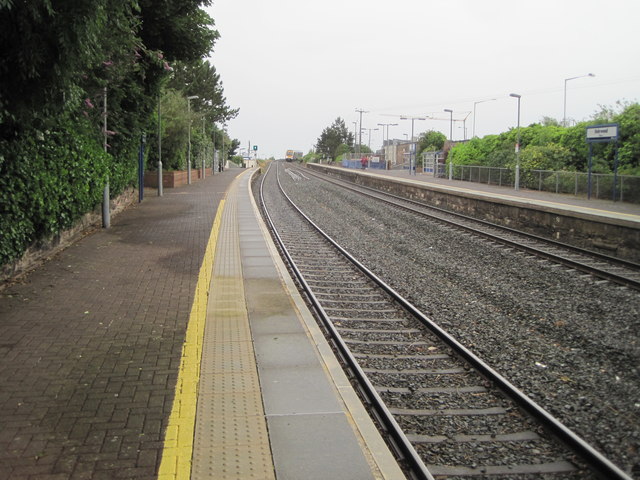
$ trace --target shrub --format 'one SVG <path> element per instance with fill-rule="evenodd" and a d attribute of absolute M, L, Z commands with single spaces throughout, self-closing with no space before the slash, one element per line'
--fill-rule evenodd
<path fill-rule="evenodd" d="M 112 166 L 111 157 L 102 150 L 102 146 L 93 137 L 86 124 L 68 121 L 60 124 L 57 128 L 44 132 L 31 131 L 16 140 L 1 140 L 0 145 L 0 200 L 0 264 L 4 264 L 20 256 L 30 244 L 53 235 L 73 225 L 75 221 L 100 203 L 107 173 Z M 117 165 L 112 175 L 116 183 L 116 191 L 128 176 L 125 165 Z"/>

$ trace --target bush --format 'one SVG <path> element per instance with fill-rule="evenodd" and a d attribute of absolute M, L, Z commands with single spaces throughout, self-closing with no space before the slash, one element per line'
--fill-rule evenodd
<path fill-rule="evenodd" d="M 0 238 L 0 265 L 19 257 L 30 244 L 53 235 L 72 226 L 75 221 L 100 203 L 107 173 L 112 165 L 111 157 L 106 154 L 83 122 L 77 123 L 69 121 L 61 124 L 58 128 L 43 133 L 32 131 L 13 141 L 5 140 L 0 141 L 0 194 L 0 230 L 3 234 Z M 126 165 L 117 165 L 112 174 L 116 185 L 114 192 L 118 191 L 129 176 Z"/>
<path fill-rule="evenodd" d="M 562 146 L 554 143 L 550 143 L 546 145 L 529 145 L 521 151 L 520 157 L 521 167 L 526 169 L 539 170 L 563 170 L 567 164 L 570 154 L 569 150 Z"/>

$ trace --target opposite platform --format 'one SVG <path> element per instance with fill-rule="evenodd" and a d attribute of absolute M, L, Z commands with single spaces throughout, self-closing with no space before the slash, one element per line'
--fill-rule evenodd
<path fill-rule="evenodd" d="M 426 203 L 427 205 L 539 236 L 633 261 L 640 262 L 640 205 L 618 202 L 583 199 L 575 196 L 527 190 L 517 190 L 491 185 L 438 178 L 426 174 L 412 175 L 405 171 L 359 170 L 316 164 L 307 164 L 308 168 L 312 168 L 360 185 Z"/>

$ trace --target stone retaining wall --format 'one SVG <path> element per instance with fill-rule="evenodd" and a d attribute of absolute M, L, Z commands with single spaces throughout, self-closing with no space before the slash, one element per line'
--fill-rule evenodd
<path fill-rule="evenodd" d="M 40 240 L 29 247 L 22 257 L 8 264 L 0 266 L 0 291 L 10 281 L 29 271 L 47 259 L 75 242 L 94 229 L 102 226 L 102 207 L 99 206 L 91 212 L 86 214 L 69 229 L 59 233 L 46 240 Z M 110 205 L 112 217 L 118 214 L 138 199 L 138 189 L 130 188 L 115 199 L 111 200 Z"/>

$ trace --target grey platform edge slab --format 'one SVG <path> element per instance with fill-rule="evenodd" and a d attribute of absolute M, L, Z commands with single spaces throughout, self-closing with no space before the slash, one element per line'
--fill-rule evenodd
<path fill-rule="evenodd" d="M 311 316 L 304 305 L 286 272 L 264 227 L 249 193 L 249 177 L 243 176 L 239 190 L 238 214 L 240 245 L 247 308 L 254 345 L 276 475 L 279 480 L 298 479 L 346 479 L 405 478 L 361 405 Z M 345 401 L 359 405 L 360 410 L 346 409 Z"/>

